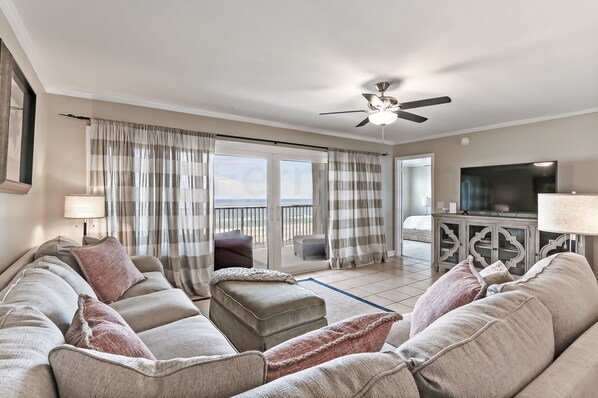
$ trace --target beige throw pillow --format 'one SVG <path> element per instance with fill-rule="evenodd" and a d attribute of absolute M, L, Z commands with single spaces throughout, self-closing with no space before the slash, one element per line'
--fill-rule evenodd
<path fill-rule="evenodd" d="M 72 252 L 80 266 L 87 280 L 93 288 L 98 298 L 105 303 L 109 303 L 118 300 L 123 294 L 128 289 L 135 284 L 144 280 L 145 278 L 135 266 L 124 248 L 116 238 L 112 237 L 105 237 L 96 244 L 84 246 L 72 249 Z"/>
<path fill-rule="evenodd" d="M 514 279 L 508 269 L 502 261 L 499 260 L 494 263 L 483 269 L 479 273 L 486 284 L 488 286 L 495 284 L 500 284 L 512 281 Z"/>

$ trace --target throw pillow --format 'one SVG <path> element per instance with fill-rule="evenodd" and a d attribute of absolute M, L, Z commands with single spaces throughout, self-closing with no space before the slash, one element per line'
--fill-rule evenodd
<path fill-rule="evenodd" d="M 121 297 L 125 291 L 135 284 L 144 280 L 145 278 L 132 262 L 125 249 L 115 237 L 105 237 L 96 244 L 74 248 L 72 252 L 80 266 L 87 280 L 95 291 L 98 298 L 105 303 L 109 303 L 115 301 Z"/>
<path fill-rule="evenodd" d="M 77 261 L 70 250 L 79 246 L 79 244 L 73 240 L 63 236 L 59 236 L 46 242 L 39 246 L 35 255 L 35 259 L 45 256 L 53 256 L 72 267 L 77 273 L 82 274 Z"/>
<path fill-rule="evenodd" d="M 494 263 L 483 269 L 479 273 L 486 284 L 488 286 L 495 284 L 500 284 L 512 281 L 514 279 L 508 269 L 502 261 L 499 260 Z"/>
<path fill-rule="evenodd" d="M 484 297 L 486 289 L 486 284 L 473 265 L 469 258 L 461 262 L 439 278 L 417 301 L 412 312 L 411 321 L 410 337 L 413 337 L 443 315 L 455 309 L 471 302 L 479 298 Z"/>
<path fill-rule="evenodd" d="M 116 311 L 107 305 L 89 296 L 83 294 L 78 297 L 78 307 L 70 327 L 65 336 L 65 342 L 80 348 L 92 349 L 97 351 L 130 357 L 152 359 L 156 359 L 141 340 Z"/>
<path fill-rule="evenodd" d="M 294 338 L 280 344 L 264 352 L 268 363 L 267 381 L 271 381 L 279 378 L 323 363 L 336 358 L 350 354 L 381 351 L 393 323 L 403 318 L 397 313 L 380 312 L 357 316 L 347 319 Z"/>

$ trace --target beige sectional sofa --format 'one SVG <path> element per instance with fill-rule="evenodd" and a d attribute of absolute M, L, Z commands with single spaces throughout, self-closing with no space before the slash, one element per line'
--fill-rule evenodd
<path fill-rule="evenodd" d="M 88 397 L 92 396 L 123 397 L 137 396 L 224 397 L 237 395 L 244 397 L 443 397 L 501 397 L 505 396 L 536 397 L 595 396 L 598 385 L 598 284 L 584 257 L 571 254 L 559 254 L 537 264 L 530 274 L 510 286 L 492 286 L 491 296 L 452 311 L 412 338 L 408 340 L 409 318 L 398 323 L 389 342 L 399 347 L 393 352 L 350 355 L 265 384 L 266 362 L 263 354 L 253 351 L 239 354 L 221 332 L 202 314 L 182 291 L 173 288 L 164 278 L 161 264 L 157 259 L 146 256 L 133 257 L 133 262 L 147 279 L 130 288 L 121 299 L 111 304 L 125 319 L 158 360 L 127 358 L 70 347 L 64 344 L 64 334 L 77 307 L 77 294 L 93 294 L 93 290 L 72 268 L 49 256 L 33 262 L 36 250 L 32 249 L 0 274 L 0 397 Z"/>

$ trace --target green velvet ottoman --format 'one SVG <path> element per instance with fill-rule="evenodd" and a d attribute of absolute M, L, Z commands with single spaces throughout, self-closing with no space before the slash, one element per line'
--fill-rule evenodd
<path fill-rule="evenodd" d="M 212 321 L 229 339 L 240 352 L 251 350 L 265 351 L 287 340 L 327 325 L 325 301 L 316 294 L 302 287 L 282 282 L 224 281 L 211 287 L 211 298 L 209 316 Z"/>

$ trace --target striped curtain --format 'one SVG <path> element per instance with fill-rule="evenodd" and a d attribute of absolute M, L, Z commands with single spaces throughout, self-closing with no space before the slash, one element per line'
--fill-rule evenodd
<path fill-rule="evenodd" d="M 333 149 L 329 151 L 329 231 L 330 263 L 331 267 L 337 269 L 354 267 L 375 262 L 379 263 L 388 261 L 382 213 L 381 184 L 381 167 L 380 154 Z"/>
<path fill-rule="evenodd" d="M 211 175 L 215 140 L 214 135 L 177 129 L 96 119 L 91 120 L 90 188 L 92 193 L 105 195 L 106 201 L 106 222 L 104 233 L 117 237 L 131 255 L 148 254 L 158 257 L 164 265 L 167 278 L 190 295 L 209 296 L 208 280 L 213 268 L 212 216 L 211 209 L 212 196 Z"/>

